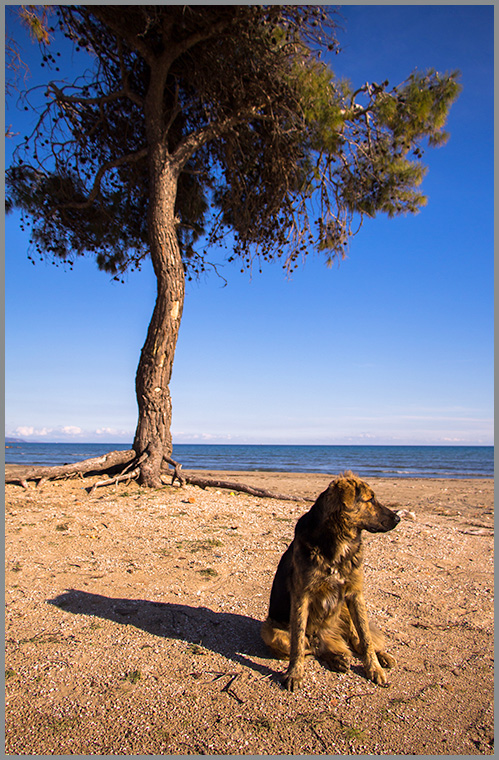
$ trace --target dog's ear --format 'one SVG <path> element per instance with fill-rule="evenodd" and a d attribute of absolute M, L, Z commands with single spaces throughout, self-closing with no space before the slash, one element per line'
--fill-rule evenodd
<path fill-rule="evenodd" d="M 352 480 L 345 478 L 340 478 L 332 484 L 338 496 L 338 501 L 347 508 L 354 506 L 356 499 L 356 489 L 355 484 Z"/>

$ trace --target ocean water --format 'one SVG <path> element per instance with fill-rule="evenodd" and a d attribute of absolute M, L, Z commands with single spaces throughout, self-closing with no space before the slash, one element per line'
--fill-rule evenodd
<path fill-rule="evenodd" d="M 173 458 L 181 463 L 185 469 L 198 469 L 326 473 L 335 475 L 344 470 L 352 470 L 362 477 L 439 478 L 492 478 L 494 473 L 494 448 L 490 446 L 346 446 L 296 445 L 226 445 L 204 444 L 176 444 L 173 448 Z M 5 463 L 32 465 L 55 465 L 75 462 L 100 455 L 109 451 L 126 449 L 132 447 L 125 444 L 39 443 L 6 443 Z"/>

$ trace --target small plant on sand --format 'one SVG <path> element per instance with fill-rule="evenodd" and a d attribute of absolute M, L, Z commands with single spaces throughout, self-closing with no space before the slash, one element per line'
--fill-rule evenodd
<path fill-rule="evenodd" d="M 255 718 L 250 720 L 250 722 L 257 730 L 262 729 L 268 730 L 268 731 L 272 730 L 275 726 L 274 722 L 267 718 L 264 717 L 260 718 Z"/>
<path fill-rule="evenodd" d="M 350 740 L 363 741 L 367 738 L 362 730 L 351 726 L 343 726 L 343 730 L 347 739 Z"/>
<path fill-rule="evenodd" d="M 205 649 L 201 646 L 200 645 L 195 643 L 192 643 L 188 645 L 187 650 L 189 653 L 200 656 L 205 656 L 207 653 Z"/>
<path fill-rule="evenodd" d="M 55 734 L 63 733 L 74 730 L 75 726 L 78 725 L 79 719 L 75 716 L 46 716 L 47 723 L 47 727 Z"/>
<path fill-rule="evenodd" d="M 141 670 L 134 670 L 129 672 L 125 675 L 123 680 L 128 680 L 130 683 L 135 684 L 141 679 L 142 675 L 140 671 Z"/>
<path fill-rule="evenodd" d="M 222 542 L 218 539 L 214 538 L 208 538 L 204 539 L 195 539 L 191 540 L 179 541 L 175 544 L 178 549 L 189 549 L 190 553 L 195 553 L 202 550 L 207 551 L 212 550 L 213 548 L 221 546 Z"/>
<path fill-rule="evenodd" d="M 215 577 L 219 574 L 218 573 L 217 571 L 210 567 L 207 568 L 198 570 L 197 572 L 199 572 L 202 576 L 208 578 Z"/>

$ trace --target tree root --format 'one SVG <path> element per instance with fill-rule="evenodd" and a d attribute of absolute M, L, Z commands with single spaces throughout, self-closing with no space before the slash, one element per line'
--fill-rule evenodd
<path fill-rule="evenodd" d="M 140 458 L 135 462 L 135 457 L 122 471 L 122 472 L 115 477 L 110 479 L 96 482 L 90 487 L 86 489 L 88 494 L 92 495 L 96 489 L 96 488 L 109 485 L 113 485 L 124 480 L 130 481 L 136 478 L 140 475 L 140 464 L 147 458 L 147 454 L 142 454 Z M 130 472 L 127 472 L 133 465 L 134 469 Z"/>
<path fill-rule="evenodd" d="M 209 487 L 225 489 L 247 493 L 255 497 L 294 501 L 301 500 L 295 496 L 276 493 L 264 489 L 260 489 L 244 484 L 236 482 L 213 479 L 205 479 L 194 476 L 189 476 L 184 479 L 187 484 L 198 486 L 204 489 Z"/>
<path fill-rule="evenodd" d="M 67 464 L 58 466 L 48 467 L 43 466 L 27 470 L 17 471 L 10 473 L 6 473 L 5 483 L 17 483 L 28 489 L 28 480 L 34 480 L 38 481 L 38 485 L 46 479 L 51 479 L 68 478 L 77 475 L 93 475 L 106 472 L 109 473 L 129 463 L 132 463 L 136 456 L 135 451 L 131 450 L 124 451 L 114 451 L 99 457 L 92 458 L 72 464 Z"/>
<path fill-rule="evenodd" d="M 97 488 L 113 485 L 138 478 L 140 474 L 140 466 L 147 457 L 146 453 L 137 459 L 134 450 L 114 451 L 100 457 L 93 458 L 72 464 L 50 467 L 41 467 L 6 473 L 5 482 L 18 484 L 27 489 L 29 480 L 37 481 L 37 487 L 49 480 L 79 476 L 83 478 L 101 473 L 113 476 L 106 479 L 97 481 L 85 489 L 89 495 L 93 494 Z M 191 485 L 197 486 L 203 489 L 214 488 L 246 493 L 255 497 L 294 501 L 300 500 L 296 496 L 277 493 L 263 489 L 257 488 L 241 483 L 216 479 L 208 479 L 191 475 L 187 476 L 182 473 L 182 465 L 169 457 L 165 456 L 163 461 L 174 469 L 170 484 L 174 485 L 177 480 L 180 486 Z"/>
<path fill-rule="evenodd" d="M 164 456 L 163 461 L 173 466 L 174 468 L 174 473 L 171 481 L 171 485 L 175 484 L 175 480 L 179 481 L 181 488 L 185 485 L 186 480 L 182 473 L 181 474 L 182 465 L 169 457 Z"/>
<path fill-rule="evenodd" d="M 181 473 L 182 465 L 168 457 L 164 457 L 165 462 L 174 466 L 174 474 L 171 483 L 172 486 L 178 479 L 181 487 L 186 484 L 198 486 L 203 489 L 210 488 L 218 488 L 247 493 L 254 496 L 264 498 L 272 498 L 280 500 L 286 500 L 297 501 L 296 497 L 272 492 L 264 489 L 259 489 L 245 484 L 229 481 L 214 479 L 207 479 L 194 476 L 185 476 Z"/>
<path fill-rule="evenodd" d="M 97 488 L 104 486 L 113 485 L 126 480 L 129 482 L 133 479 L 137 478 L 140 473 L 140 468 L 137 468 L 128 473 L 120 475 L 114 478 L 109 479 L 95 482 L 93 485 L 86 488 L 88 494 L 92 495 Z"/>

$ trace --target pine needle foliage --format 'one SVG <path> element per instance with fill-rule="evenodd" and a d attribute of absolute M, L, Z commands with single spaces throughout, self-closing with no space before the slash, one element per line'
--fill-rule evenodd
<path fill-rule="evenodd" d="M 177 170 L 175 210 L 176 230 L 187 277 L 198 275 L 208 265 L 210 248 L 230 239 L 229 259 L 239 258 L 242 268 L 252 266 L 254 259 L 280 260 L 287 271 L 297 266 L 298 257 L 314 249 L 325 251 L 328 261 L 343 256 L 354 226 L 366 215 L 416 213 L 427 200 L 419 188 L 425 173 L 421 160 L 423 146 L 441 146 L 447 138 L 444 128 L 450 108 L 459 93 L 458 73 L 414 72 L 399 86 L 371 83 L 355 89 L 350 83 L 338 80 L 321 55 L 337 49 L 335 14 L 326 6 L 110 6 L 55 6 L 58 30 L 90 54 L 91 69 L 74 82 L 49 81 L 45 89 L 45 102 L 34 130 L 19 147 L 7 174 L 7 206 L 21 208 L 36 252 L 71 264 L 77 256 L 92 254 L 100 268 L 117 276 L 139 265 L 150 252 L 149 210 L 150 192 L 149 157 L 153 141 L 160 140 Z M 152 89 L 162 88 L 162 112 L 156 125 L 147 127 L 145 114 Z"/>

